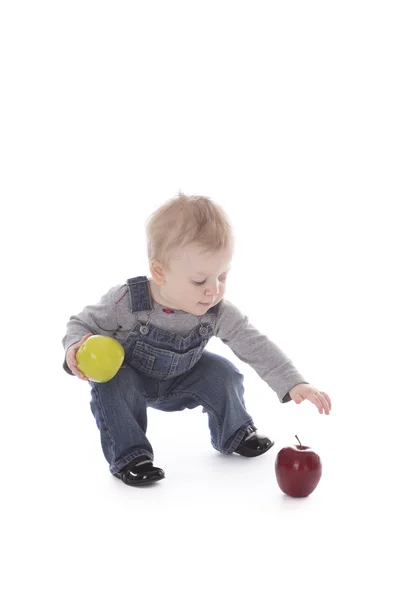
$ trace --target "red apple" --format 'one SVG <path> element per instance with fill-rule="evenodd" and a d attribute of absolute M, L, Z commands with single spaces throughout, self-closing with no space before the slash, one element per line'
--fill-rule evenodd
<path fill-rule="evenodd" d="M 320 458 L 313 450 L 306 446 L 302 445 L 298 437 L 296 437 L 300 445 L 290 446 L 282 448 L 276 456 L 275 467 L 275 471 L 279 487 L 286 494 L 293 497 L 305 497 L 311 494 L 319 483 L 322 473 L 322 466 Z"/>

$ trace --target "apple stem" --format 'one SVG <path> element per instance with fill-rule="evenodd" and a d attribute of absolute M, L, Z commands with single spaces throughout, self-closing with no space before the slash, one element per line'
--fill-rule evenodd
<path fill-rule="evenodd" d="M 298 441 L 300 445 L 300 449 L 302 449 L 302 445 L 297 435 L 295 436 Z"/>

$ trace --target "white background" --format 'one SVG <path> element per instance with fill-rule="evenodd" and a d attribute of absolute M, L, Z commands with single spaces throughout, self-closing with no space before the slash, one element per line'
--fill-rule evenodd
<path fill-rule="evenodd" d="M 1 92 L 2 320 L 2 497 L 2 598 L 252 598 L 301 599 L 367 597 L 399 598 L 397 554 L 399 527 L 397 494 L 399 415 L 399 249 L 397 206 L 399 199 L 399 19 L 397 2 L 217 2 L 91 2 L 7 2 L 0 9 Z M 227 296 L 288 354 L 310 383 L 331 395 L 332 415 L 322 417 L 310 403 L 281 405 L 271 388 L 215 338 L 207 348 L 229 357 L 245 374 L 247 406 L 260 430 L 276 440 L 272 451 L 256 459 L 218 455 L 209 444 L 207 417 L 198 410 L 169 414 L 149 410 L 149 436 L 155 452 L 155 464 L 165 469 L 167 479 L 149 489 L 130 489 L 109 474 L 89 405 L 89 385 L 64 374 L 61 342 L 69 316 L 101 297 L 111 286 L 147 271 L 144 223 L 150 212 L 178 192 L 208 195 L 228 211 L 238 240 Z M 295 435 L 320 454 L 324 472 L 317 490 L 308 499 L 294 500 L 280 493 L 273 465 L 279 448 L 295 443 Z"/>

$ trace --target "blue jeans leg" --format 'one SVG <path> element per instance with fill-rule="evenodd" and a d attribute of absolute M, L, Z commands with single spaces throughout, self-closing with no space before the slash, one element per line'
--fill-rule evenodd
<path fill-rule="evenodd" d="M 147 424 L 147 403 L 148 391 L 145 387 L 144 378 L 138 372 L 128 365 L 124 365 L 110 381 L 105 383 L 98 383 L 90 382 L 91 388 L 91 409 L 101 434 L 101 442 L 104 455 L 109 464 L 110 472 L 115 473 L 121 471 L 130 461 L 139 456 L 146 456 L 153 461 L 154 457 L 152 448 L 146 436 Z"/>
<path fill-rule="evenodd" d="M 243 376 L 232 362 L 221 356 L 205 350 L 201 358 L 191 370 L 170 382 L 167 380 L 160 385 L 159 396 L 162 396 L 152 407 L 166 411 L 173 411 L 202 406 L 204 412 L 208 414 L 208 419 L 212 446 L 218 451 L 228 454 L 233 453 L 243 438 L 246 428 L 254 423 L 245 408 L 244 395 Z"/>

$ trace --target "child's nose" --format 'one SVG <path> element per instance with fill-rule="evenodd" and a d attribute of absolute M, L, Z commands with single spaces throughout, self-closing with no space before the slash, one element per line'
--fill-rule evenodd
<path fill-rule="evenodd" d="M 209 295 L 217 295 L 219 292 L 219 283 L 217 282 L 214 283 L 209 285 L 206 291 L 206 294 Z"/>

